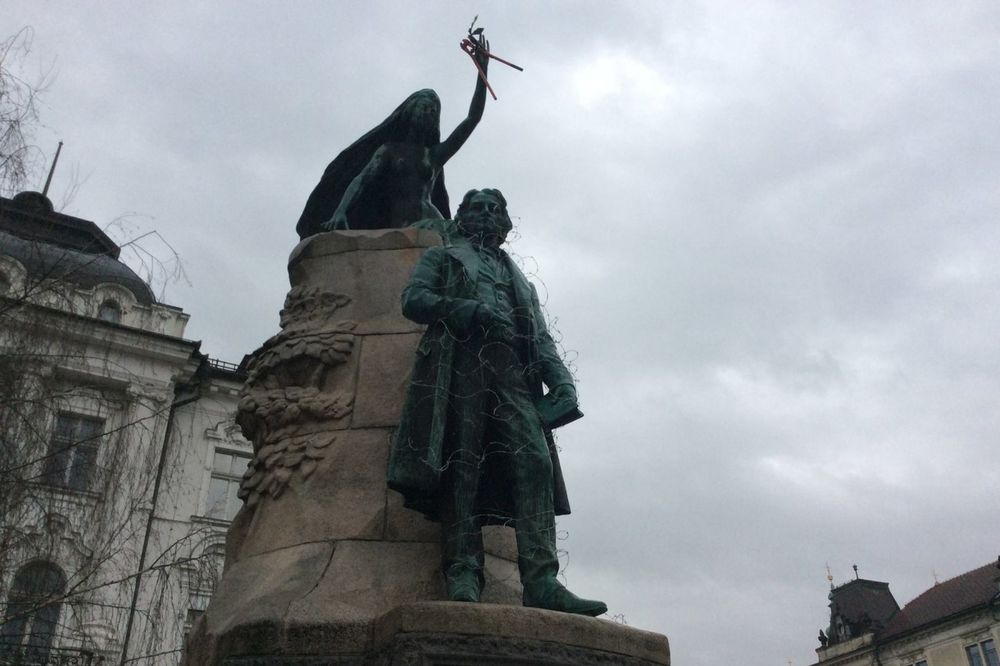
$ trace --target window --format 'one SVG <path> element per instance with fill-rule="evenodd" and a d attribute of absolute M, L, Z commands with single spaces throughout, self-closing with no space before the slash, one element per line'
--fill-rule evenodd
<path fill-rule="evenodd" d="M 921 660 L 919 661 L 907 664 L 906 666 L 927 666 L 927 661 L 925 660 Z"/>
<path fill-rule="evenodd" d="M 965 648 L 969 666 L 1000 666 L 1000 662 L 994 641 L 989 639 L 977 644 L 970 645 Z"/>
<path fill-rule="evenodd" d="M 242 477 L 251 459 L 249 455 L 239 453 L 216 450 L 214 454 L 213 467 L 208 496 L 206 515 L 210 517 L 225 520 L 232 520 L 243 502 L 236 496 L 238 491 Z"/>
<path fill-rule="evenodd" d="M 225 542 L 210 545 L 206 548 L 200 557 L 196 558 L 197 566 L 191 573 L 187 583 L 189 594 L 189 606 L 184 626 L 184 643 L 186 648 L 188 637 L 196 622 L 204 613 L 221 577 L 225 559 Z"/>
<path fill-rule="evenodd" d="M 104 321 L 115 323 L 120 323 L 122 311 L 121 307 L 116 301 L 109 299 L 102 303 L 98 311 L 98 318 Z"/>
<path fill-rule="evenodd" d="M 67 413 L 59 413 L 56 417 L 55 426 L 48 453 L 44 461 L 42 477 L 45 484 L 76 490 L 89 490 L 95 481 L 96 471 L 96 464 L 100 440 L 104 427 L 104 419 Z"/>
<path fill-rule="evenodd" d="M 65 578 L 61 570 L 51 562 L 39 561 L 27 564 L 16 573 L 12 583 L 5 614 L 10 619 L 0 626 L 0 654 L 17 654 L 27 656 L 29 661 L 44 663 L 47 659 L 57 627 L 62 604 L 56 599 L 64 592 Z"/>
<path fill-rule="evenodd" d="M 2 271 L 0 271 L 0 296 L 9 294 L 12 288 L 12 285 L 11 281 L 6 274 Z"/>
<path fill-rule="evenodd" d="M 182 651 L 186 651 L 189 637 L 194 625 L 200 617 L 204 615 L 204 610 L 194 609 L 188 609 L 183 627 Z"/>

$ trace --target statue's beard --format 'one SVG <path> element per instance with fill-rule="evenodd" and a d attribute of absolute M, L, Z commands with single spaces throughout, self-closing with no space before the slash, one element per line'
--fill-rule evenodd
<path fill-rule="evenodd" d="M 490 221 L 468 220 L 459 222 L 458 227 L 459 231 L 472 243 L 489 247 L 499 247 L 505 240 L 510 230 L 509 226 L 500 221 Z"/>

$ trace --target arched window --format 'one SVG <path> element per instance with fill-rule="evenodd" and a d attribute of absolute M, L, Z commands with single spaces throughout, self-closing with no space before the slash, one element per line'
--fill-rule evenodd
<path fill-rule="evenodd" d="M 122 312 L 121 306 L 114 299 L 108 299 L 102 303 L 98 311 L 98 318 L 104 321 L 115 323 L 120 323 Z"/>
<path fill-rule="evenodd" d="M 23 566 L 15 575 L 12 583 L 4 616 L 4 622 L 0 627 L 0 652 L 8 654 L 14 653 L 27 656 L 30 661 L 44 662 L 47 658 L 57 629 L 61 606 L 57 599 L 65 590 L 65 577 L 58 567 L 48 561 L 36 561 Z"/>

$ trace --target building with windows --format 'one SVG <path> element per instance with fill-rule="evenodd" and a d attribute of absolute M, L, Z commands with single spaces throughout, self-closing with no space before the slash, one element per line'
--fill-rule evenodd
<path fill-rule="evenodd" d="M 887 583 L 858 579 L 832 589 L 829 596 L 831 622 L 826 632 L 821 631 L 816 666 L 1000 666 L 997 649 L 1000 644 L 1000 557 L 998 560 L 933 586 L 900 608 L 891 594 Z"/>
<path fill-rule="evenodd" d="M 55 212 L 42 194 L 24 192 L 10 199 L 0 197 L 0 663 L 178 663 L 184 634 L 205 607 L 223 567 L 225 532 L 239 505 L 235 492 L 252 451 L 233 422 L 243 374 L 237 366 L 212 360 L 199 351 L 199 343 L 183 338 L 188 316 L 180 309 L 158 301 L 146 283 L 119 258 L 120 248 L 93 222 Z"/>

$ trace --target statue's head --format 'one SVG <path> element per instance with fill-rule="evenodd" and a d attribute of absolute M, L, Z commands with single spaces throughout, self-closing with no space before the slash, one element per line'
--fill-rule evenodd
<path fill-rule="evenodd" d="M 480 242 L 487 245 L 499 245 L 504 242 L 513 225 L 507 211 L 507 203 L 501 192 L 496 189 L 474 190 L 465 194 L 455 216 L 455 221 L 459 234 L 471 240 Z"/>
<path fill-rule="evenodd" d="M 411 139 L 415 136 L 421 137 L 426 145 L 434 145 L 440 142 L 440 120 L 441 102 L 435 91 L 430 89 L 423 89 L 412 94 L 397 107 L 387 120 L 390 126 L 391 140 L 400 141 Z"/>

